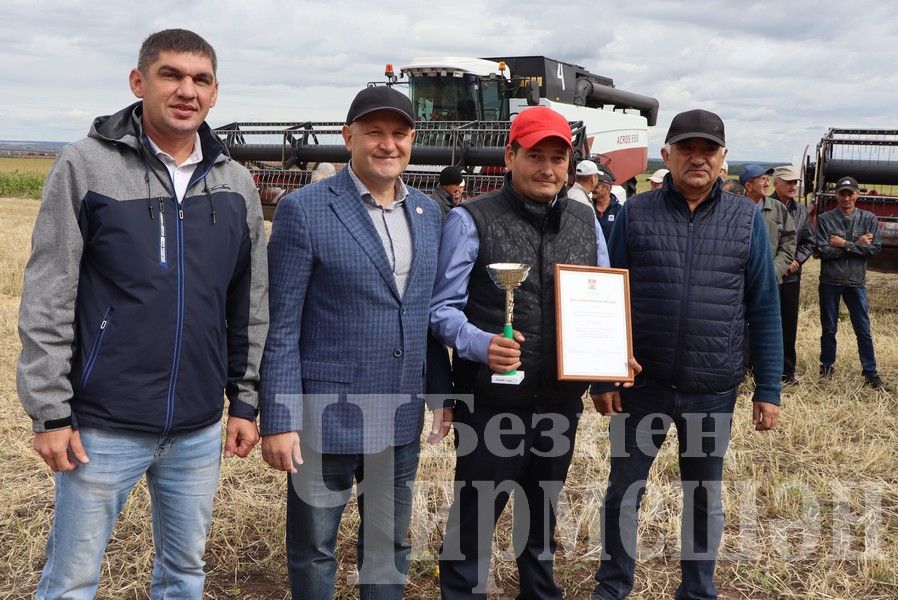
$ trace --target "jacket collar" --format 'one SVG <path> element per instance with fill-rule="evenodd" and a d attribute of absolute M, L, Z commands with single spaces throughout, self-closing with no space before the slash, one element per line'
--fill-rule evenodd
<path fill-rule="evenodd" d="M 146 135 L 142 126 L 142 101 L 139 101 L 111 115 L 96 117 L 87 136 L 109 143 L 125 145 L 142 154 L 145 147 L 152 157 L 154 155 L 145 140 Z M 198 131 L 204 158 L 202 165 L 206 165 L 202 172 L 213 163 L 230 159 L 226 147 L 212 131 L 206 122 L 203 122 Z"/>
<path fill-rule="evenodd" d="M 328 190 L 331 194 L 330 205 L 336 216 L 367 255 L 382 278 L 397 300 L 401 300 L 382 240 L 376 230 L 359 192 L 350 175 L 347 166 L 335 175 L 327 179 Z M 424 255 L 427 231 L 425 227 L 429 211 L 436 211 L 440 210 L 432 201 L 413 188 L 408 188 L 408 194 L 402 204 L 409 226 L 412 238 L 412 264 L 406 285 L 406 291 L 416 285 L 415 279 L 420 277 L 421 262 L 414 259 Z M 437 214 L 437 221 L 442 217 Z"/>
<path fill-rule="evenodd" d="M 516 191 L 511 183 L 511 173 L 507 172 L 505 176 L 502 191 L 503 195 L 509 200 L 512 206 L 524 220 L 528 222 L 541 232 L 548 230 L 555 232 L 559 231 L 562 214 L 568 201 L 566 186 L 563 186 L 554 200 L 550 202 L 538 202 L 522 195 Z"/>
<path fill-rule="evenodd" d="M 664 197 L 678 205 L 681 205 L 683 209 L 689 212 L 688 204 L 682 193 L 673 186 L 671 175 L 669 173 L 665 175 L 663 185 L 660 189 L 663 193 Z M 711 190 L 706 198 L 697 206 L 696 211 L 704 210 L 709 208 L 718 202 L 724 193 L 722 189 L 722 181 L 718 178 L 713 185 Z"/>
<path fill-rule="evenodd" d="M 434 191 L 432 196 L 436 201 L 440 203 L 448 210 L 450 210 L 456 206 L 453 201 L 453 196 L 441 187 L 439 185 Z"/>
<path fill-rule="evenodd" d="M 783 202 L 784 206 L 789 210 L 793 212 L 797 205 L 795 198 L 790 198 L 785 202 Z M 768 197 L 776 201 L 782 202 L 775 191 Z"/>

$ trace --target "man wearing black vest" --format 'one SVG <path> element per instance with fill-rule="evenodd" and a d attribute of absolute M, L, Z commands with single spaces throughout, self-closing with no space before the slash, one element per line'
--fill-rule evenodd
<path fill-rule="evenodd" d="M 682 581 L 676 599 L 717 599 L 713 576 L 724 521 L 720 482 L 738 388 L 742 378 L 742 338 L 746 322 L 750 325 L 754 374 L 753 421 L 755 430 L 770 430 L 778 420 L 783 359 L 777 281 L 764 221 L 753 201 L 722 191 L 718 174 L 726 153 L 723 123 L 717 115 L 704 110 L 692 110 L 677 115 L 672 122 L 661 154 L 670 172 L 659 189 L 630 198 L 620 212 L 609 244 L 612 266 L 630 269 L 630 294 L 635 358 L 643 366 L 632 387 L 618 394 L 606 392 L 596 407 L 611 418 L 611 470 L 602 514 L 603 554 L 593 599 L 620 600 L 632 589 L 635 564 L 637 515 L 648 472 L 671 423 L 676 426 L 679 443 L 679 464 L 684 496 L 681 535 Z"/>
<path fill-rule="evenodd" d="M 443 232 L 431 313 L 431 332 L 444 344 L 454 348 L 453 383 L 456 394 L 467 399 L 455 408 L 457 463 L 455 477 L 456 495 L 449 514 L 440 561 L 440 585 L 443 599 L 486 598 L 494 526 L 514 489 L 514 537 L 522 598 L 560 599 L 562 595 L 553 578 L 555 507 L 570 464 L 585 383 L 557 381 L 556 362 L 554 263 L 608 266 L 604 234 L 589 206 L 566 197 L 563 187 L 567 179 L 571 152 L 571 131 L 566 118 L 544 106 L 523 110 L 512 123 L 505 155 L 507 172 L 503 187 L 450 211 Z M 499 262 L 531 264 L 529 276 L 515 292 L 514 340 L 501 336 L 505 317 L 505 293 L 490 280 L 486 265 Z M 518 385 L 492 383 L 490 375 L 519 368 L 526 374 Z"/>

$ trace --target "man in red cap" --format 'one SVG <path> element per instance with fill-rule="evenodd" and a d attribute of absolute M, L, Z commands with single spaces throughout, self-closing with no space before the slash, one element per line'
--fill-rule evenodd
<path fill-rule="evenodd" d="M 431 332 L 444 344 L 454 348 L 453 385 L 458 399 L 455 411 L 457 463 L 455 477 L 455 498 L 448 518 L 440 562 L 442 598 L 486 598 L 492 533 L 513 489 L 515 494 L 514 535 L 521 591 L 542 599 L 563 597 L 553 578 L 555 507 L 572 457 L 574 438 L 586 383 L 557 381 L 554 285 L 554 263 L 608 266 L 608 259 L 603 235 L 591 207 L 566 197 L 565 189 L 571 155 L 571 130 L 565 117 L 545 106 L 523 110 L 513 121 L 505 154 L 507 172 L 503 187 L 465 203 L 449 213 L 442 236 L 431 313 Z M 501 335 L 505 318 L 505 293 L 492 282 L 486 266 L 492 263 L 525 263 L 531 267 L 528 277 L 515 292 L 514 340 Z M 526 376 L 517 384 L 492 383 L 492 373 L 502 373 L 520 368 Z"/>

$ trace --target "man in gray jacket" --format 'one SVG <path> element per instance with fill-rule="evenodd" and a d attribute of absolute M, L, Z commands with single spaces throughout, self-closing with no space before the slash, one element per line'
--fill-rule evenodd
<path fill-rule="evenodd" d="M 793 260 L 784 273 L 783 280 L 779 287 L 784 346 L 784 368 L 782 380 L 784 385 L 797 385 L 800 381 L 795 377 L 796 361 L 796 344 L 801 276 L 802 265 L 812 256 L 814 248 L 814 240 L 808 217 L 808 212 L 805 206 L 797 202 L 798 188 L 801 178 L 799 170 L 790 164 L 775 168 L 773 175 L 775 192 L 769 197 L 781 202 L 792 217 L 796 232 L 796 247 Z"/>
<path fill-rule="evenodd" d="M 825 379 L 832 377 L 836 355 L 836 336 L 840 300 L 844 299 L 856 337 L 865 384 L 875 389 L 892 391 L 881 379 L 877 369 L 869 318 L 869 309 L 865 286 L 866 266 L 867 260 L 881 251 L 881 237 L 876 216 L 869 212 L 855 207 L 859 194 L 859 186 L 854 178 L 845 176 L 839 179 L 836 185 L 837 208 L 826 212 L 818 217 L 815 239 L 817 254 L 821 260 L 819 291 L 821 329 L 820 377 Z"/>
<path fill-rule="evenodd" d="M 115 114 L 95 119 L 88 137 L 66 147 L 47 176 L 24 281 L 19 324 L 22 351 L 17 370 L 18 394 L 33 423 L 35 449 L 55 474 L 55 517 L 47 544 L 47 559 L 36 593 L 36 599 L 91 598 L 96 593 L 104 550 L 117 518 L 134 485 L 145 475 L 152 504 L 155 556 L 150 595 L 151 599 L 201 599 L 204 585 L 203 556 L 219 474 L 223 396 L 229 399 L 225 454 L 245 457 L 257 442 L 258 368 L 268 323 L 267 272 L 263 223 L 258 194 L 246 169 L 232 161 L 204 119 L 218 96 L 215 50 L 194 32 L 175 29 L 153 33 L 144 42 L 128 83 L 139 101 Z"/>
<path fill-rule="evenodd" d="M 795 225 L 789 212 L 783 204 L 766 197 L 769 190 L 769 177 L 774 173 L 774 169 L 766 169 L 756 164 L 749 164 L 744 167 L 739 179 L 740 183 L 745 187 L 745 196 L 757 204 L 765 223 L 769 240 L 778 283 L 782 283 L 783 277 L 791 264 L 795 253 L 796 245 Z"/>

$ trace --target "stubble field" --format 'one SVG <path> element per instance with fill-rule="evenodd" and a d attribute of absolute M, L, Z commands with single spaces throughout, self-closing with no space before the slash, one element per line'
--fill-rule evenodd
<path fill-rule="evenodd" d="M 800 386 L 785 392 L 780 427 L 768 434 L 753 432 L 747 388 L 740 396 L 726 468 L 725 506 L 728 520 L 716 578 L 723 598 L 762 599 L 851 599 L 882 600 L 898 598 L 898 398 L 893 394 L 877 394 L 861 386 L 856 349 L 846 315 L 841 324 L 836 377 L 823 385 L 816 380 L 819 327 L 816 300 L 817 262 L 810 261 L 804 276 L 798 350 Z M 15 388 L 15 364 L 19 350 L 16 322 L 22 276 L 38 201 L 19 198 L 0 198 L 0 412 L 0 531 L 0 600 L 31 598 L 44 559 L 43 546 L 53 516 L 53 478 L 31 447 L 30 422 L 18 403 Z M 285 477 L 267 468 L 256 449 L 247 460 L 225 459 L 207 554 L 208 598 L 282 599 L 288 596 L 283 545 Z M 575 459 L 560 507 L 556 574 L 569 599 L 588 599 L 599 554 L 598 513 L 608 472 L 608 422 L 588 406 L 580 423 Z M 642 513 L 640 557 L 634 599 L 672 598 L 678 582 L 679 494 L 675 444 L 669 439 L 654 467 Z M 451 492 L 454 458 L 449 439 L 422 452 L 412 530 L 414 557 L 406 598 L 437 599 L 436 559 Z M 152 554 L 147 489 L 140 483 L 134 491 L 108 546 L 98 598 L 146 599 Z M 898 384 L 898 275 L 871 273 L 868 284 L 877 354 L 884 379 Z M 513 598 L 517 592 L 508 513 L 497 531 L 493 598 Z M 354 532 L 359 522 L 353 503 L 347 511 L 339 541 L 338 598 L 354 598 Z"/>

